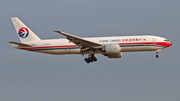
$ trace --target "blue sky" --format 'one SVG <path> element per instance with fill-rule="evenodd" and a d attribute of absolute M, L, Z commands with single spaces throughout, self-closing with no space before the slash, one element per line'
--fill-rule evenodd
<path fill-rule="evenodd" d="M 3 101 L 50 101 L 48 100 L 55 101 L 59 100 L 64 101 L 119 101 L 119 100 L 126 101 L 180 101 L 180 78 L 180 66 L 179 62 L 180 58 L 179 51 L 180 49 L 178 43 L 179 43 L 180 31 L 180 12 L 180 0 L 153 0 L 149 1 L 139 0 L 60 0 L 14 0 L 16 1 L 0 0 L 0 36 L 1 40 L 0 59 L 0 99 Z M 164 37 L 170 40 L 174 44 L 169 48 L 161 51 L 159 60 L 155 58 L 155 52 L 145 52 L 123 53 L 122 59 L 109 59 L 101 55 L 95 55 L 98 59 L 97 63 L 86 64 L 83 57 L 79 55 L 73 55 L 57 56 L 37 53 L 14 49 L 6 41 L 19 41 L 18 37 L 10 19 L 12 17 L 18 17 L 34 32 L 42 39 L 48 39 L 65 38 L 65 37 L 56 33 L 52 32 L 52 30 L 58 30 L 81 37 L 115 36 L 134 35 L 155 35 Z"/>

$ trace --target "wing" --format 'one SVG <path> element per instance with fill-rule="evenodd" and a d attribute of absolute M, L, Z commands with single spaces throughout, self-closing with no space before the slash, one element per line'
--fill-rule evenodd
<path fill-rule="evenodd" d="M 88 49 L 92 48 L 93 49 L 102 47 L 103 45 L 98 43 L 87 40 L 79 37 L 75 36 L 65 33 L 58 31 L 53 30 L 53 31 L 63 35 L 66 36 L 67 39 L 71 42 L 72 42 L 78 46 L 80 46 L 84 48 L 90 48 Z"/>
<path fill-rule="evenodd" d="M 18 45 L 24 47 L 34 47 L 32 46 L 27 44 L 16 42 L 10 41 L 6 41 L 9 43 Z"/>

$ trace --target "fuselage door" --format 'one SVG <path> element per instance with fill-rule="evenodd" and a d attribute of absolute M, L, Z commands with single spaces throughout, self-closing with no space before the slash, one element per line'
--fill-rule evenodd
<path fill-rule="evenodd" d="M 156 44 L 157 42 L 156 38 L 153 38 L 152 41 L 153 44 Z"/>

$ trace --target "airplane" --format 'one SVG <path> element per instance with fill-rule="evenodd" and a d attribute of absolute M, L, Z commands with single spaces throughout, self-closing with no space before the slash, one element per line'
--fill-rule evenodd
<path fill-rule="evenodd" d="M 58 33 L 66 37 L 66 39 L 50 39 L 42 40 L 33 32 L 22 22 L 16 17 L 12 17 L 11 19 L 12 21 L 18 36 L 21 42 L 8 41 L 8 43 L 11 43 L 13 48 L 29 51 L 42 53 L 56 55 L 79 54 L 77 55 L 88 55 L 88 57 L 84 59 L 87 63 L 89 63 L 97 61 L 97 59 L 94 54 L 101 54 L 108 57 L 109 58 L 121 58 L 122 56 L 122 52 L 135 52 L 152 51 L 156 51 L 156 53 L 155 57 L 158 58 L 159 56 L 159 52 L 163 49 L 170 47 L 172 44 L 170 41 L 165 38 L 157 36 L 149 35 L 128 36 L 122 36 L 102 37 L 97 37 L 83 38 L 69 34 L 60 31 L 54 30 L 53 31 Z"/>

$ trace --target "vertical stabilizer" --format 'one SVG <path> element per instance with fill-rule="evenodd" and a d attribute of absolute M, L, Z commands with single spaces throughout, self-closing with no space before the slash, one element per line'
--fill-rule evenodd
<path fill-rule="evenodd" d="M 22 43 L 26 43 L 27 42 L 41 40 L 38 36 L 34 33 L 22 22 L 16 17 L 12 17 L 11 19 L 16 30 L 18 36 L 21 42 Z"/>

